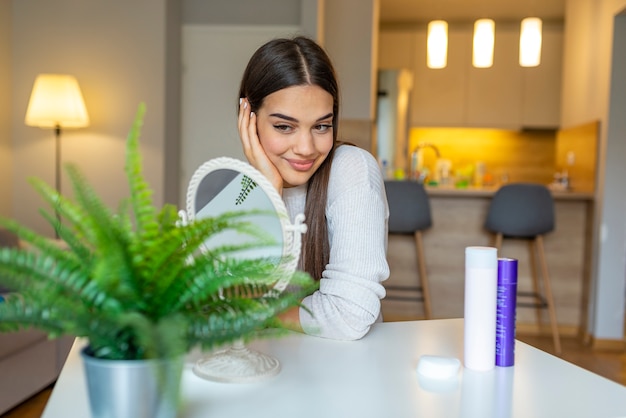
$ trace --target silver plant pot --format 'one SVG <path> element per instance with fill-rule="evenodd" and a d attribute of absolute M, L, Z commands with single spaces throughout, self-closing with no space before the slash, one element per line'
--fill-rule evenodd
<path fill-rule="evenodd" d="M 181 377 L 184 361 L 184 357 L 168 360 L 112 360 L 100 359 L 90 356 L 88 346 L 81 351 L 85 373 L 91 410 L 93 418 L 175 418 L 178 412 Z"/>

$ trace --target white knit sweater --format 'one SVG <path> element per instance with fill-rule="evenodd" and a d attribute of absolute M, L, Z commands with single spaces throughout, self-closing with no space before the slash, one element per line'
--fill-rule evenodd
<path fill-rule="evenodd" d="M 345 144 L 336 150 L 330 176 L 326 209 L 330 248 L 330 259 L 323 272 L 319 290 L 304 299 L 303 303 L 312 313 L 300 308 L 300 321 L 305 333 L 333 339 L 354 340 L 363 337 L 373 323 L 380 319 L 381 307 L 380 301 L 386 294 L 381 283 L 389 277 L 389 268 L 386 260 L 388 208 L 381 170 L 373 156 L 365 150 Z M 292 222 L 296 214 L 305 212 L 306 185 L 283 189 L 283 198 Z"/>

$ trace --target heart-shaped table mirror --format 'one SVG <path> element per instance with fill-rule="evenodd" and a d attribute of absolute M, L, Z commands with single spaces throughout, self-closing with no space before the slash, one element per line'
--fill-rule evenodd
<path fill-rule="evenodd" d="M 249 164 L 239 160 L 226 157 L 220 157 L 206 162 L 197 169 L 189 183 L 186 202 L 186 211 L 180 211 L 182 222 L 187 223 L 199 219 L 216 216 L 227 212 L 242 211 L 244 220 L 262 229 L 271 244 L 230 253 L 228 257 L 257 258 L 268 258 L 276 261 L 275 280 L 271 292 L 283 292 L 296 269 L 301 249 L 301 234 L 307 231 L 303 214 L 298 214 L 292 223 L 281 197 L 265 176 Z M 210 353 L 200 358 L 193 368 L 195 374 L 208 380 L 223 382 L 245 382 L 256 381 L 276 375 L 280 370 L 280 362 L 274 358 L 247 348 L 242 341 L 238 341 L 233 346 Z M 244 245 L 254 239 L 251 235 L 232 230 L 210 236 L 202 245 L 204 251 L 224 245 Z"/>

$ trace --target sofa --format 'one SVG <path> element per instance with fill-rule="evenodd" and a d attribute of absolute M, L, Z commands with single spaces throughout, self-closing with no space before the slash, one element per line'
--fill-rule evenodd
<path fill-rule="evenodd" d="M 41 391 L 56 380 L 68 354 L 74 339 L 69 337 L 64 337 L 54 340 L 49 340 L 46 335 L 38 331 L 28 330 L 12 333 L 0 334 L 0 415 Z"/>
<path fill-rule="evenodd" d="M 4 413 L 48 386 L 56 380 L 73 343 L 74 338 L 68 336 L 50 341 L 44 333 L 34 330 L 25 330 L 17 332 L 0 333 L 0 416 Z M 19 246 L 19 242 L 16 236 L 5 230 L 0 229 L 0 247 L 12 246 Z M 0 280 L 0 295 L 10 293 L 10 289 L 3 288 Z"/>

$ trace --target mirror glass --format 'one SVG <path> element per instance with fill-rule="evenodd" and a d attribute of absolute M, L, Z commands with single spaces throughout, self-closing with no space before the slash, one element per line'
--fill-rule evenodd
<path fill-rule="evenodd" d="M 233 169 L 216 169 L 202 176 L 196 191 L 193 195 L 193 211 L 195 219 L 214 217 L 226 212 L 238 210 L 255 212 L 243 217 L 243 221 L 249 222 L 263 229 L 264 237 L 275 244 L 266 246 L 243 250 L 229 254 L 233 258 L 270 258 L 279 261 L 283 253 L 283 230 L 280 218 L 285 215 L 278 214 L 274 204 L 266 193 L 247 175 Z M 233 244 L 243 244 L 251 242 L 254 238 L 247 234 L 240 233 L 234 230 L 229 230 L 214 235 L 204 242 L 204 248 L 209 249 L 226 243 Z"/>

